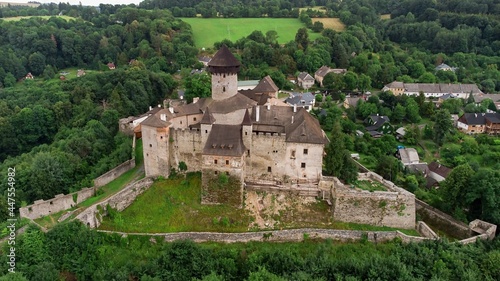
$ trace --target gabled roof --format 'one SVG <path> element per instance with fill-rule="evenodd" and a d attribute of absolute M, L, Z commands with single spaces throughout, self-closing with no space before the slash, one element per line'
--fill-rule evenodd
<path fill-rule="evenodd" d="M 399 153 L 401 158 L 401 162 L 405 165 L 412 164 L 416 162 L 417 164 L 419 161 L 419 157 L 417 152 L 416 149 L 412 148 L 405 148 L 403 149 L 399 149 Z"/>
<path fill-rule="evenodd" d="M 279 89 L 275 84 L 271 77 L 269 75 L 265 77 L 259 82 L 259 84 L 252 90 L 255 92 L 265 93 L 268 92 L 277 92 Z"/>
<path fill-rule="evenodd" d="M 212 114 L 213 113 L 223 113 L 221 114 L 232 112 L 241 109 L 246 109 L 251 107 L 257 104 L 255 101 L 239 93 L 233 96 L 223 100 L 213 100 L 208 106 Z"/>
<path fill-rule="evenodd" d="M 256 121 L 257 107 L 253 108 L 251 116 L 254 131 L 274 133 L 286 133 L 286 142 L 297 142 L 323 144 L 327 143 L 328 141 L 322 130 L 318 120 L 311 116 L 305 109 L 301 108 L 297 109 L 297 112 L 293 112 L 294 108 L 286 106 L 259 106 L 259 122 Z"/>
<path fill-rule="evenodd" d="M 315 76 L 323 77 L 327 74 L 329 73 L 330 69 L 328 66 L 323 65 L 323 66 L 318 69 L 315 73 Z"/>
<path fill-rule="evenodd" d="M 231 52 L 226 45 L 223 45 L 214 56 L 210 61 L 208 64 L 209 67 L 229 67 L 240 66 L 241 64 L 234 56 Z"/>
<path fill-rule="evenodd" d="M 373 123 L 369 126 L 365 128 L 368 131 L 376 131 L 386 123 L 389 123 L 390 121 L 389 117 L 387 116 L 371 115 L 366 119 L 371 119 Z"/>
<path fill-rule="evenodd" d="M 402 82 L 394 81 L 386 85 L 385 86 L 385 87 L 390 88 L 404 88 L 404 83 Z"/>
<path fill-rule="evenodd" d="M 286 141 L 289 142 L 305 143 L 324 144 L 329 143 L 317 119 L 313 117 L 304 109 L 300 109 L 294 117 L 293 123 L 290 123 L 286 128 Z"/>
<path fill-rule="evenodd" d="M 433 162 L 428 165 L 428 167 L 429 171 L 433 172 L 445 178 L 451 173 L 452 169 L 448 168 L 449 167 L 444 166 L 437 162 Z"/>
<path fill-rule="evenodd" d="M 298 76 L 298 79 L 303 80 L 301 81 L 308 80 L 314 80 L 314 79 L 309 73 L 305 72 L 300 72 Z"/>
<path fill-rule="evenodd" d="M 466 113 L 459 118 L 459 121 L 465 124 L 470 125 L 485 125 L 486 123 L 486 117 L 490 120 L 497 120 L 500 118 L 500 114 L 498 113 Z"/>
<path fill-rule="evenodd" d="M 494 102 L 499 102 L 500 100 L 500 94 L 489 94 L 480 93 L 473 95 L 474 101 L 477 103 L 479 103 L 486 99 L 490 99 Z"/>
<path fill-rule="evenodd" d="M 253 90 L 240 90 L 239 93 L 255 101 L 259 105 L 265 105 L 270 97 L 268 93 L 258 93 Z"/>
<path fill-rule="evenodd" d="M 151 115 L 141 123 L 142 127 L 146 126 L 158 128 L 164 128 L 170 126 L 171 123 L 170 122 L 162 121 L 161 119 L 154 115 Z"/>
<path fill-rule="evenodd" d="M 292 93 L 293 97 L 290 98 L 290 97 L 285 100 L 288 104 L 295 105 L 309 105 L 313 103 L 314 103 L 315 97 L 312 93 L 308 92 L 304 93 Z"/>
<path fill-rule="evenodd" d="M 208 137 L 207 141 L 203 150 L 203 154 L 209 155 L 232 156 L 238 157 L 242 156 L 246 149 L 243 143 L 241 131 L 242 127 L 238 125 L 224 125 L 214 124 Z"/>

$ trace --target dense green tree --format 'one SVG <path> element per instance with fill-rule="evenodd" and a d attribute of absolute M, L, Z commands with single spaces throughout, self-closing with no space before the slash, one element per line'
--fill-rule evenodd
<path fill-rule="evenodd" d="M 308 48 L 309 42 L 309 38 L 308 33 L 306 28 L 300 28 L 297 32 L 295 36 L 295 41 L 301 49 L 305 50 Z"/>
<path fill-rule="evenodd" d="M 466 195 L 469 189 L 473 187 L 471 180 L 475 173 L 472 169 L 468 163 L 461 165 L 454 168 L 452 171 L 444 181 L 440 183 L 440 188 L 443 200 L 443 207 L 445 211 L 450 212 L 459 217 L 463 219 L 465 216 L 463 208 L 466 207 Z"/>
<path fill-rule="evenodd" d="M 439 146 L 443 145 L 446 135 L 450 133 L 453 126 L 451 119 L 450 114 L 447 109 L 440 109 L 435 115 L 435 120 L 433 128 L 433 139 Z"/>
<path fill-rule="evenodd" d="M 406 111 L 405 107 L 398 103 L 394 109 L 391 116 L 391 120 L 397 123 L 403 121 L 403 120 L 406 115 Z"/>
<path fill-rule="evenodd" d="M 184 82 L 185 90 L 186 88 L 185 94 L 185 98 L 188 103 L 192 102 L 193 98 L 197 97 L 201 98 L 206 97 L 211 97 L 211 83 L 210 76 L 205 73 L 197 74 L 191 75 L 186 78 Z"/>
<path fill-rule="evenodd" d="M 406 109 L 406 116 L 409 121 L 413 123 L 417 123 L 420 122 L 421 118 L 419 112 L 419 107 L 417 103 L 414 99 L 410 98 L 408 99 L 407 100 L 405 105 Z"/>

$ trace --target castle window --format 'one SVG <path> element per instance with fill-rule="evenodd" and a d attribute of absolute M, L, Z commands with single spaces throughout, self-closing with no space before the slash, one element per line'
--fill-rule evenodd
<path fill-rule="evenodd" d="M 218 171 L 214 171 L 214 174 L 217 175 L 218 173 Z"/>
<path fill-rule="evenodd" d="M 295 158 L 295 150 L 291 150 L 291 158 Z"/>
<path fill-rule="evenodd" d="M 163 139 L 163 136 L 160 136 L 160 139 Z"/>
<path fill-rule="evenodd" d="M 248 132 L 245 132 L 245 135 L 248 135 Z"/>
<path fill-rule="evenodd" d="M 223 74 L 223 78 L 227 77 L 226 76 L 226 74 Z"/>
<path fill-rule="evenodd" d="M 301 168 L 306 168 L 306 163 L 302 162 L 301 164 Z"/>
<path fill-rule="evenodd" d="M 229 165 L 229 160 L 226 160 L 226 165 Z"/>
<path fill-rule="evenodd" d="M 247 150 L 247 156 L 250 156 L 250 150 Z"/>
<path fill-rule="evenodd" d="M 208 133 L 208 130 L 205 130 L 205 133 Z"/>
<path fill-rule="evenodd" d="M 218 163 L 217 159 L 214 159 L 214 164 L 217 164 Z"/>
<path fill-rule="evenodd" d="M 307 155 L 308 153 L 308 149 L 304 149 L 303 152 L 304 155 Z"/>
<path fill-rule="evenodd" d="M 227 91 L 226 90 L 225 86 L 223 86 L 223 92 Z"/>
<path fill-rule="evenodd" d="M 270 166 L 269 165 L 267 170 L 269 174 L 270 173 L 271 173 L 272 170 Z"/>
<path fill-rule="evenodd" d="M 228 171 L 224 172 L 227 173 L 225 174 L 229 176 L 229 172 Z"/>
<path fill-rule="evenodd" d="M 149 146 L 151 149 L 152 145 L 152 144 L 150 144 Z"/>
<path fill-rule="evenodd" d="M 197 118 L 195 117 L 194 116 L 193 121 L 197 121 Z"/>
<path fill-rule="evenodd" d="M 180 124 L 182 124 L 182 121 L 180 121 Z"/>

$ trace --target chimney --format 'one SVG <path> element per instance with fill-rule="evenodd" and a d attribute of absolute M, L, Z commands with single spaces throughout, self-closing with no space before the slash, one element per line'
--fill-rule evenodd
<path fill-rule="evenodd" d="M 295 103 L 293 107 L 293 112 L 296 113 L 297 111 L 297 106 Z M 293 122 L 292 121 L 292 123 L 293 123 Z"/>
<path fill-rule="evenodd" d="M 174 108 L 173 107 L 169 107 L 169 112 L 172 114 L 174 114 Z"/>
<path fill-rule="evenodd" d="M 259 122 L 260 120 L 260 108 L 257 104 L 256 109 L 256 122 Z"/>
<path fill-rule="evenodd" d="M 160 117 L 161 120 L 166 122 L 167 121 L 166 118 L 166 114 L 161 114 Z"/>

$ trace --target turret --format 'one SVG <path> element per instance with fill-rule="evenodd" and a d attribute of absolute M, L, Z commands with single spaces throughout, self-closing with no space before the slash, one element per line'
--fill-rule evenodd
<path fill-rule="evenodd" d="M 211 60 L 208 64 L 208 70 L 212 76 L 212 98 L 215 100 L 222 100 L 233 96 L 237 94 L 237 74 L 239 71 L 241 63 L 238 61 L 227 47 L 226 45 L 223 45 Z"/>

